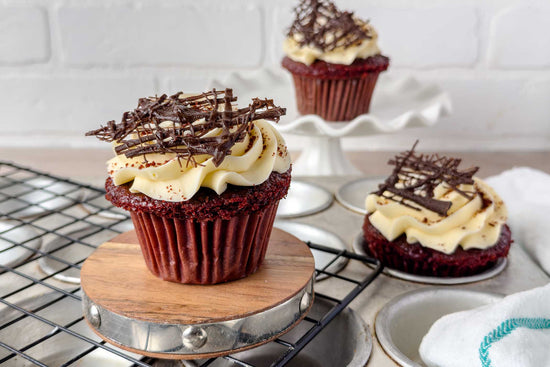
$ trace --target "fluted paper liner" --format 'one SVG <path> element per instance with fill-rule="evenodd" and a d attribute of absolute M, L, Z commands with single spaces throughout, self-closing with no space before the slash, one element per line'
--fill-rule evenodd
<path fill-rule="evenodd" d="M 215 284 L 243 278 L 255 272 L 261 264 L 265 256 L 278 205 L 278 201 L 263 209 L 226 220 L 220 219 L 199 221 L 192 219 L 178 219 L 161 217 L 145 212 L 131 212 L 132 218 L 145 261 L 150 271 L 159 278 L 169 281 L 190 284 Z"/>
<path fill-rule="evenodd" d="M 362 114 L 368 113 L 371 99 L 380 71 L 367 72 L 359 78 L 341 79 L 321 79 L 293 74 L 298 111 L 303 115 L 310 114 L 317 114 L 327 121 L 350 121 Z"/>

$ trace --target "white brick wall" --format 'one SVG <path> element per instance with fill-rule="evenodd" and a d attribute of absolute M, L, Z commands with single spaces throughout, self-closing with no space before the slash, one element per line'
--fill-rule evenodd
<path fill-rule="evenodd" d="M 550 67 L 550 2 L 547 6 L 541 7 L 520 5 L 520 6 L 503 9 L 496 15 L 492 24 L 489 55 L 492 66 L 504 68 L 537 68 Z"/>
<path fill-rule="evenodd" d="M 49 45 L 50 41 L 48 21 L 46 12 L 42 7 L 14 6 L 6 6 L 0 5 L 0 65 L 11 65 L 16 66 L 34 63 L 47 62 L 49 55 Z"/>
<path fill-rule="evenodd" d="M 263 46 L 260 10 L 252 4 L 248 6 L 227 8 L 225 4 L 208 9 L 185 3 L 177 7 L 163 7 L 148 5 L 138 8 L 122 5 L 96 7 L 84 6 L 72 7 L 64 6 L 60 8 L 58 14 L 64 59 L 68 65 L 89 66 L 102 66 L 111 65 L 122 67 L 137 65 L 160 66 L 174 65 L 191 67 L 195 66 L 206 67 L 261 67 Z M 230 34 L 239 34 L 238 39 L 231 38 Z"/>
<path fill-rule="evenodd" d="M 44 76 L 34 76 L 0 77 L 0 98 L 5 121 L 2 132 L 8 134 L 14 134 L 21 133 L 26 135 L 35 132 L 41 134 L 46 134 L 58 131 L 67 134 L 80 134 L 86 131 L 97 128 L 99 120 L 103 123 L 112 119 L 119 119 L 128 106 L 134 106 L 138 98 L 151 93 L 155 88 L 153 77 L 128 76 L 78 75 L 52 75 Z M 118 101 L 117 105 L 111 102 Z"/>
<path fill-rule="evenodd" d="M 0 146 L 26 145 L 61 146 L 102 145 L 93 139 L 82 137 L 82 133 L 110 119 L 119 119 L 123 110 L 134 108 L 137 97 L 159 93 L 202 89 L 212 77 L 220 78 L 234 69 L 246 71 L 279 64 L 282 54 L 280 46 L 292 18 L 291 10 L 298 0 L 94 0 L 0 0 L 0 108 L 2 119 Z M 361 16 L 370 19 L 379 32 L 381 49 L 392 59 L 390 72 L 399 75 L 413 75 L 419 79 L 438 83 L 451 94 L 454 104 L 454 113 L 432 128 L 408 130 L 393 135 L 347 139 L 343 144 L 350 149 L 401 149 L 417 137 L 422 138 L 424 149 L 477 149 L 481 150 L 518 149 L 550 149 L 550 2 L 543 0 L 335 0 L 342 8 L 353 9 Z M 289 137 L 291 149 L 300 149 L 299 140 Z"/>

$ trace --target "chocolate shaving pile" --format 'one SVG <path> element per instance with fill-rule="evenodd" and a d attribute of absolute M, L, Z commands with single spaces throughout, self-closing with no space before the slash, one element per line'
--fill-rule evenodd
<path fill-rule="evenodd" d="M 230 152 L 235 143 L 243 141 L 247 133 L 252 129 L 254 120 L 263 119 L 277 121 L 286 113 L 286 109 L 274 105 L 273 100 L 254 98 L 248 107 L 233 110 L 232 103 L 238 99 L 233 96 L 232 89 L 218 91 L 214 90 L 197 95 L 184 97 L 182 91 L 169 97 L 165 94 L 159 97 L 141 98 L 135 111 L 124 112 L 121 123 L 110 121 L 99 129 L 87 132 L 87 136 L 93 135 L 103 141 L 116 142 L 115 152 L 130 158 L 142 155 L 147 163 L 146 154 L 153 153 L 175 153 L 178 159 L 185 159 L 196 167 L 195 156 L 205 154 L 212 156 L 214 165 L 218 166 Z M 217 136 L 204 136 L 215 129 L 222 129 Z M 219 110 L 219 104 L 223 104 L 223 110 Z"/>
<path fill-rule="evenodd" d="M 330 51 L 338 47 L 342 47 L 346 48 L 357 44 L 366 39 L 372 38 L 365 29 L 363 25 L 357 22 L 354 18 L 353 12 L 339 11 L 333 2 L 326 0 L 302 0 L 294 10 L 296 17 L 295 21 L 291 26 L 287 35 L 289 37 L 299 35 L 297 42 L 302 47 L 309 45 L 320 49 L 324 51 Z"/>
<path fill-rule="evenodd" d="M 434 212 L 442 216 L 446 216 L 452 202 L 434 199 L 434 189 L 443 182 L 461 195 L 470 200 L 474 198 L 474 193 L 461 190 L 457 187 L 462 184 L 473 184 L 473 175 L 478 171 L 479 167 L 474 167 L 461 171 L 457 170 L 462 159 L 444 157 L 436 154 L 427 155 L 414 153 L 418 141 L 416 141 L 411 150 L 401 153 L 387 163 L 396 166 L 391 174 L 374 194 L 400 203 L 415 210 L 421 209 L 411 204 L 411 202 Z"/>

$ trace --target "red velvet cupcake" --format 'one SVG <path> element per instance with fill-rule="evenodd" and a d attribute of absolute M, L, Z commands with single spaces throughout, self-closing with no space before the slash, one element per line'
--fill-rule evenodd
<path fill-rule="evenodd" d="M 504 203 L 492 188 L 474 175 L 478 168 L 459 170 L 460 159 L 443 157 L 436 155 L 420 155 L 415 153 L 414 148 L 410 151 L 402 153 L 388 162 L 396 167 L 393 172 L 379 188 L 377 192 L 369 194 L 366 200 L 367 215 L 363 224 L 364 241 L 363 246 L 366 253 L 378 259 L 388 267 L 413 274 L 442 277 L 459 277 L 477 274 L 494 266 L 498 260 L 507 256 L 512 241 L 510 229 L 506 224 L 507 212 Z"/>
<path fill-rule="evenodd" d="M 423 246 L 417 242 L 411 244 L 407 242 L 406 235 L 402 235 L 392 241 L 388 241 L 370 222 L 366 215 L 363 227 L 364 239 L 363 248 L 366 254 L 379 260 L 388 267 L 409 273 L 428 276 L 449 277 L 458 277 L 478 274 L 495 266 L 498 260 L 507 256 L 511 243 L 511 233 L 508 225 L 503 225 L 500 236 L 496 243 L 488 249 L 474 249 L 465 250 L 459 246 L 453 253 L 448 254 Z"/>
<path fill-rule="evenodd" d="M 290 182 L 290 163 L 284 140 L 274 127 L 264 119 L 277 121 L 286 110 L 275 106 L 271 100 L 254 99 L 248 108 L 234 109 L 231 104 L 236 100 L 230 90 L 220 92 L 214 91 L 189 97 L 179 93 L 170 97 L 166 95 L 141 99 L 136 110 L 124 114 L 121 123 L 108 122 L 107 126 L 87 133 L 114 143 L 115 157 L 108 162 L 110 176 L 106 182 L 107 197 L 114 205 L 130 211 L 146 264 L 151 272 L 164 280 L 192 284 L 214 284 L 242 278 L 256 271 L 264 259 L 279 201 L 286 195 Z"/>
<path fill-rule="evenodd" d="M 288 33 L 283 46 L 286 55 L 281 65 L 293 74 L 298 111 L 302 114 L 316 114 L 328 121 L 349 121 L 356 117 L 369 111 L 370 102 L 379 73 L 387 69 L 389 65 L 389 59 L 381 54 L 377 44 L 377 33 L 370 24 L 355 17 L 353 13 L 338 10 L 332 2 L 323 0 L 303 0 L 295 10 L 297 16 Z"/>

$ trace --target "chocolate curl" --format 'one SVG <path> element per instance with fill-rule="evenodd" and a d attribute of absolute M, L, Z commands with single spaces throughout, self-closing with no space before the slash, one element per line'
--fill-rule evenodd
<path fill-rule="evenodd" d="M 434 189 L 443 182 L 453 190 L 470 200 L 474 198 L 474 193 L 462 191 L 457 187 L 462 184 L 474 184 L 473 175 L 478 171 L 479 167 L 474 167 L 461 171 L 457 168 L 461 164 L 461 159 L 435 155 L 416 154 L 414 150 L 418 144 L 417 140 L 411 150 L 401 153 L 387 163 L 395 166 L 391 175 L 379 187 L 375 194 L 400 203 L 416 210 L 421 209 L 411 204 L 411 202 L 445 217 L 452 204 L 451 202 L 434 199 Z"/>
<path fill-rule="evenodd" d="M 106 126 L 86 133 L 87 136 L 93 135 L 104 141 L 116 143 L 115 153 L 130 158 L 143 155 L 146 162 L 146 154 L 157 153 L 175 153 L 178 159 L 185 159 L 187 163 L 196 166 L 195 156 L 205 154 L 212 156 L 214 165 L 219 166 L 235 144 L 244 140 L 246 133 L 251 130 L 254 120 L 263 119 L 278 122 L 281 116 L 286 113 L 286 109 L 274 105 L 273 100 L 255 98 L 248 107 L 233 110 L 232 103 L 237 100 L 231 89 L 220 91 L 213 90 L 199 95 L 186 97 L 180 92 L 169 97 L 165 94 L 159 97 L 141 98 L 135 110 L 124 113 L 121 123 L 117 124 L 113 121 L 109 121 Z M 206 138 L 205 134 L 216 129 L 220 129 L 220 134 Z M 219 105 L 223 106 L 223 110 L 219 111 Z"/>
<path fill-rule="evenodd" d="M 295 35 L 300 35 L 297 41 L 301 47 L 308 46 L 312 46 L 320 49 L 324 51 L 330 51 L 338 47 L 342 47 L 346 48 L 358 44 L 364 40 L 372 38 L 364 26 L 359 23 L 355 20 L 353 12 L 339 11 L 332 1 L 324 0 L 302 0 L 294 10 L 296 17 L 288 32 L 287 36 L 292 37 Z"/>

